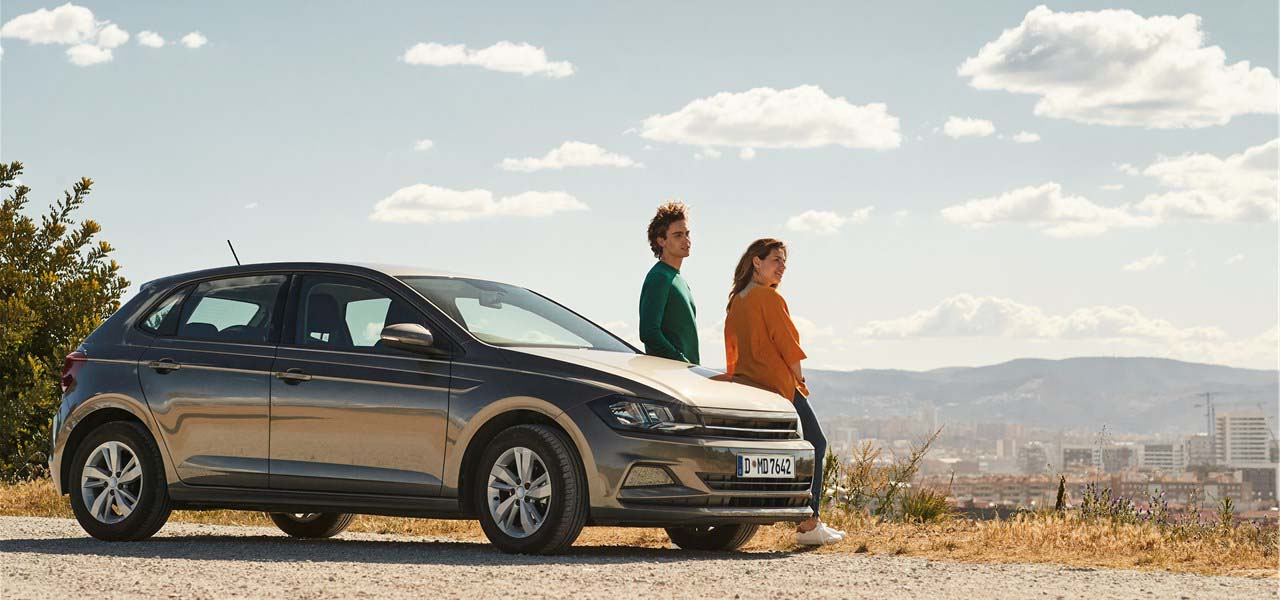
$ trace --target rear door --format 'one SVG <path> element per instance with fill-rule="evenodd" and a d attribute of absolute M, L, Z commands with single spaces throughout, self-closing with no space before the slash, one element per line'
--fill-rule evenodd
<path fill-rule="evenodd" d="M 393 349 L 380 342 L 382 327 L 397 323 L 417 323 L 433 330 L 428 320 L 401 295 L 376 282 L 353 276 L 333 274 L 302 274 L 291 295 L 289 321 L 273 370 L 271 409 L 270 486 L 276 489 L 428 496 L 439 494 L 444 460 L 444 440 L 449 398 L 450 362 L 442 356 L 429 356 Z"/>
<path fill-rule="evenodd" d="M 138 369 L 145 397 L 159 425 L 181 480 L 186 484 L 240 487 L 267 487 L 269 449 L 269 408 L 270 377 L 289 277 L 280 273 L 222 278 L 187 287 L 159 305 L 161 312 L 151 315 L 141 324 L 159 337 L 143 355 Z"/>

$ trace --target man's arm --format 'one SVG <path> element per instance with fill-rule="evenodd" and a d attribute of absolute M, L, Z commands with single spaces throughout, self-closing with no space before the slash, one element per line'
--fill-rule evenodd
<path fill-rule="evenodd" d="M 646 277 L 640 296 L 639 334 L 647 352 L 653 355 L 671 359 L 690 362 L 666 337 L 662 331 L 662 322 L 671 286 L 671 282 L 660 277 Z"/>

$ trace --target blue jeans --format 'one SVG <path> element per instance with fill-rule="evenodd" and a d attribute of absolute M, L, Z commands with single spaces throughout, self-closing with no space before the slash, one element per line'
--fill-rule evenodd
<path fill-rule="evenodd" d="M 814 517 L 818 516 L 822 498 L 824 463 L 827 447 L 827 440 L 807 399 L 797 391 L 793 400 L 794 407 L 798 415 L 803 433 L 803 439 L 810 442 L 814 448 L 815 454 L 814 474 L 811 487 L 811 500 L 810 505 Z"/>

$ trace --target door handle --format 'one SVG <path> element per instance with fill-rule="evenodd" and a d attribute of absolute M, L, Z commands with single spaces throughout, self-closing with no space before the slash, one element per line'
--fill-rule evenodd
<path fill-rule="evenodd" d="M 181 368 L 181 364 L 169 358 L 165 358 L 155 361 L 151 361 L 147 366 L 160 374 L 164 374 Z"/>
<path fill-rule="evenodd" d="M 281 372 L 277 372 L 274 374 L 276 378 L 283 380 L 285 384 L 296 385 L 302 382 L 311 380 L 312 376 L 306 373 L 301 369 L 294 368 Z"/>

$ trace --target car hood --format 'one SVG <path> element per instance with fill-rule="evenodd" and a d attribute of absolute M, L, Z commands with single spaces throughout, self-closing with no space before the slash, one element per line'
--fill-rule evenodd
<path fill-rule="evenodd" d="M 511 348 L 519 351 L 592 369 L 628 379 L 656 389 L 699 408 L 762 411 L 794 411 L 791 402 L 774 393 L 741 384 L 712 380 L 696 370 L 688 363 L 644 355 L 584 349 L 538 348 Z"/>

